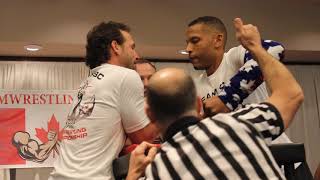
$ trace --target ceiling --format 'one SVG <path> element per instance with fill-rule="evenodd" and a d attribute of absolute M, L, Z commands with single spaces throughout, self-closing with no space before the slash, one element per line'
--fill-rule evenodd
<path fill-rule="evenodd" d="M 177 52 L 185 48 L 185 30 L 188 23 L 199 16 L 210 15 L 220 17 L 225 23 L 229 32 L 227 49 L 238 44 L 235 39 L 232 21 L 235 17 L 241 17 L 244 21 L 258 26 L 263 38 L 276 40 L 283 43 L 288 51 L 289 60 L 310 61 L 320 62 L 320 0 L 270 0 L 266 1 L 246 0 L 196 0 L 187 0 L 181 1 L 173 0 L 56 0 L 0 0 L 0 56 L 25 56 L 48 57 L 84 57 L 85 37 L 90 28 L 99 22 L 112 20 L 127 23 L 132 29 L 132 33 L 136 42 L 139 54 L 144 57 L 156 59 L 184 59 L 188 57 Z M 40 44 L 44 49 L 34 53 L 27 52 L 22 47 L 28 44 Z"/>

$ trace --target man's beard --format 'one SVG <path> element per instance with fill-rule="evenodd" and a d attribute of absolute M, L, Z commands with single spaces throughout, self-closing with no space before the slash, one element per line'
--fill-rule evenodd
<path fill-rule="evenodd" d="M 135 69 L 134 65 L 135 67 L 134 63 L 130 64 L 132 63 L 128 64 L 127 64 L 126 68 L 134 70 Z"/>
<path fill-rule="evenodd" d="M 197 67 L 193 66 L 195 70 L 207 70 L 209 68 L 205 67 Z"/>
<path fill-rule="evenodd" d="M 192 67 L 196 70 L 200 70 L 198 71 L 203 70 L 207 70 L 209 67 L 210 66 L 206 67 L 197 67 L 193 64 L 191 59 L 189 59 L 189 62 L 194 66 Z"/>
<path fill-rule="evenodd" d="M 198 71 L 202 70 L 206 70 L 205 71 L 211 67 L 209 66 L 206 67 L 206 66 L 197 67 L 193 65 L 193 66 L 195 70 L 200 70 Z"/>

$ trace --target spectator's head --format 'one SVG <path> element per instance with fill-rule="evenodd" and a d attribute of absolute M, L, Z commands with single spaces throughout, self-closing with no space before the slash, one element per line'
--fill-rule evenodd
<path fill-rule="evenodd" d="M 146 112 L 151 121 L 155 122 L 159 125 L 164 127 L 172 123 L 179 118 L 184 116 L 191 115 L 198 116 L 200 109 L 201 104 L 200 100 L 196 95 L 196 89 L 192 78 L 188 75 L 181 69 L 170 68 L 166 68 L 158 71 L 150 78 L 149 84 L 147 88 L 146 99 Z"/>
<path fill-rule="evenodd" d="M 138 58 L 136 51 L 134 50 L 135 44 L 130 34 L 130 30 L 128 26 L 124 24 L 111 21 L 107 23 L 103 22 L 93 27 L 91 31 L 87 34 L 86 57 L 86 65 L 92 69 L 99 66 L 104 63 L 109 63 L 121 66 L 132 69 L 133 67 L 134 60 Z"/>
<path fill-rule="evenodd" d="M 189 57 L 195 69 L 206 70 L 212 66 L 217 59 L 222 59 L 227 38 L 227 33 L 226 28 L 222 21 L 219 18 L 210 16 L 204 16 L 196 19 L 189 23 L 186 33 L 187 45 L 186 50 L 189 54 Z"/>
<path fill-rule="evenodd" d="M 156 68 L 150 61 L 143 59 L 139 59 L 135 61 L 135 66 L 134 66 L 136 71 L 139 75 L 143 83 L 144 87 L 144 91 L 146 92 L 146 87 L 148 86 L 149 80 L 154 73 L 156 72 Z"/>

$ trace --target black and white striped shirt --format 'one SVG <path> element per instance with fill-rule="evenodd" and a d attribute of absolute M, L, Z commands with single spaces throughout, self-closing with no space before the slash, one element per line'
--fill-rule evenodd
<path fill-rule="evenodd" d="M 211 179 L 285 179 L 273 157 L 268 147 L 272 140 L 278 136 L 284 131 L 283 122 L 279 113 L 273 105 L 266 103 L 254 104 L 248 105 L 237 111 L 230 113 L 218 114 L 215 116 L 199 121 L 194 117 L 185 117 L 177 121 L 170 126 L 164 136 L 164 143 L 160 149 L 154 160 L 146 169 L 146 178 L 149 179 Z"/>

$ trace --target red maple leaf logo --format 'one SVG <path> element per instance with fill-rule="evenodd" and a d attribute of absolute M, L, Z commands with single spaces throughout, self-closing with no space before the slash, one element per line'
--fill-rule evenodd
<path fill-rule="evenodd" d="M 54 113 L 48 123 L 47 131 L 43 128 L 35 128 L 36 132 L 36 137 L 43 143 L 48 142 L 48 133 L 49 131 L 53 131 L 57 133 L 58 139 L 60 142 L 63 138 L 63 128 L 62 130 L 58 130 L 60 129 L 60 125 L 58 121 L 56 119 L 54 115 Z"/>

